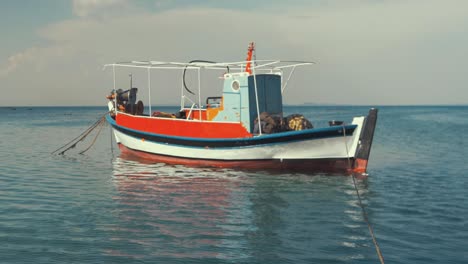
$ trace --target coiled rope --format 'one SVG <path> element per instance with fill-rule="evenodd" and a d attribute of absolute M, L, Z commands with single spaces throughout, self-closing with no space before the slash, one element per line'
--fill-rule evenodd
<path fill-rule="evenodd" d="M 373 229 L 369 221 L 367 212 L 366 211 L 363 205 L 361 197 L 359 191 L 357 187 L 355 175 L 354 173 L 351 173 L 354 187 L 358 198 L 359 205 L 361 209 L 363 217 L 367 225 L 374 245 L 379 259 L 381 264 L 384 264 L 385 262 L 378 243 L 375 236 Z M 350 171 L 352 170 L 351 161 L 349 155 L 349 151 L 348 146 L 346 140 L 346 133 L 345 126 L 343 123 L 342 127 L 343 131 L 343 137 L 347 155 L 348 165 Z"/>
<path fill-rule="evenodd" d="M 58 153 L 58 155 L 62 155 L 67 151 L 71 149 L 76 147 L 76 146 L 79 142 L 84 140 L 94 129 L 100 125 L 101 125 L 101 128 L 93 141 L 93 142 L 88 148 L 81 152 L 79 153 L 81 154 L 88 150 L 94 143 L 96 140 L 97 136 L 102 128 L 102 125 L 105 124 L 105 116 L 110 112 L 107 112 L 104 114 L 92 125 L 79 135 L 61 147 L 50 153 L 54 154 Z"/>

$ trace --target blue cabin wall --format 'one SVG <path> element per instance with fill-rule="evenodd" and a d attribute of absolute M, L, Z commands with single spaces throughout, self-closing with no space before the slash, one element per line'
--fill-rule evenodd
<path fill-rule="evenodd" d="M 281 76 L 274 74 L 259 74 L 255 76 L 257 84 L 257 90 L 259 110 L 260 113 L 267 112 L 271 115 L 276 114 L 282 115 L 283 109 L 282 101 L 281 84 Z M 248 79 L 249 100 L 250 116 L 250 132 L 252 132 L 254 128 L 254 120 L 258 117 L 257 108 L 257 104 L 255 98 L 255 89 L 254 80 L 253 76 L 249 76 Z"/>
<path fill-rule="evenodd" d="M 248 123 L 244 123 L 243 116 L 248 115 L 248 105 L 242 102 L 248 102 L 248 82 L 246 73 L 240 73 L 238 74 L 226 74 L 223 86 L 223 110 L 219 112 L 217 116 L 212 120 L 217 121 L 224 121 L 237 122 L 241 121 L 248 131 L 249 131 Z M 238 81 L 239 85 L 239 89 L 237 90 L 233 89 L 233 83 Z"/>
<path fill-rule="evenodd" d="M 254 80 L 253 76 L 246 73 L 239 73 L 235 74 L 226 74 L 223 87 L 223 108 L 213 120 L 218 121 L 242 122 L 243 125 L 251 134 L 254 129 L 254 120 L 258 117 L 257 109 Z M 274 74 L 259 74 L 255 76 L 257 83 L 257 88 L 259 108 L 260 113 L 267 112 L 270 114 L 282 114 L 281 76 Z M 238 83 L 239 89 L 235 89 L 234 81 Z"/>

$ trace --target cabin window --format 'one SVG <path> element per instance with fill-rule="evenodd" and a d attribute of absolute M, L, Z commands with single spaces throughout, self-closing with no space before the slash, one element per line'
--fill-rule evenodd
<path fill-rule="evenodd" d="M 240 85 L 238 81 L 236 80 L 234 80 L 231 85 L 233 91 L 238 92 L 238 91 L 240 87 Z"/>
<path fill-rule="evenodd" d="M 206 106 L 210 108 L 213 108 L 220 107 L 222 102 L 222 97 L 207 97 L 206 102 Z"/>

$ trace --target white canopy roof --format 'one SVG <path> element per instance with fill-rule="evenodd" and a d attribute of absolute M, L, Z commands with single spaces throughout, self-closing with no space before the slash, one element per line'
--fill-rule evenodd
<path fill-rule="evenodd" d="M 140 61 L 120 62 L 109 64 L 105 64 L 103 68 L 110 67 L 125 67 L 136 68 L 159 69 L 199 69 L 201 68 L 217 70 L 224 70 L 228 67 L 233 70 L 244 70 L 249 61 L 231 62 L 213 62 L 198 60 L 191 62 L 174 62 L 152 61 Z M 251 62 L 251 68 L 258 70 L 266 70 L 271 71 L 280 70 L 286 68 L 293 68 L 299 66 L 316 64 L 314 62 L 302 61 L 292 61 L 270 60 L 257 60 Z"/>

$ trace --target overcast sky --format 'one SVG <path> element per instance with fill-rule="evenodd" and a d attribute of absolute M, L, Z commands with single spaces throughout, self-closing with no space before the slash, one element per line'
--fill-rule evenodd
<path fill-rule="evenodd" d="M 234 1 L 214 0 L 137 0 L 133 1 L 119 0 L 7 0 L 0 2 L 0 106 L 39 105 L 100 105 L 106 103 L 105 96 L 113 87 L 111 71 L 102 71 L 102 64 L 130 60 L 163 60 L 184 62 L 196 59 L 220 61 L 236 61 L 245 60 L 248 42 L 255 41 L 257 46 L 257 59 L 309 60 L 317 62 L 314 66 L 297 71 L 286 92 L 284 102 L 290 104 L 315 103 L 383 105 L 418 104 L 468 104 L 468 1 L 464 0 L 272 0 L 238 0 Z M 180 73 L 172 79 L 154 72 L 151 93 L 156 95 L 152 103 L 177 104 L 180 91 Z M 144 98 L 147 81 L 144 71 L 141 76 L 135 73 L 135 82 Z M 118 87 L 128 88 L 128 71 L 119 71 Z M 205 96 L 214 96 L 220 87 L 207 89 Z"/>

